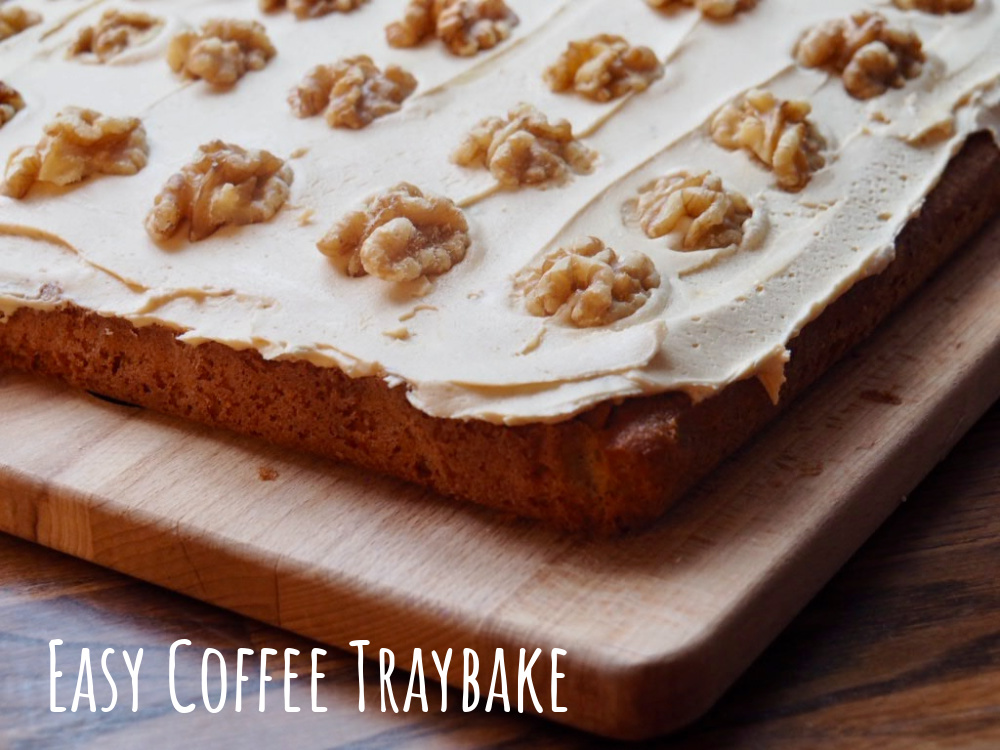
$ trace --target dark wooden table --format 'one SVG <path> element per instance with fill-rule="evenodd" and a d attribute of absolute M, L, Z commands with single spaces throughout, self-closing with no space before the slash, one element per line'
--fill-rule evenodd
<path fill-rule="evenodd" d="M 324 675 L 317 698 L 327 713 L 310 712 L 308 654 L 316 644 L 13 538 L 0 535 L 0 748 L 206 748 L 223 747 L 366 748 L 601 747 L 613 745 L 532 718 L 455 711 L 461 696 L 453 693 L 448 713 L 381 714 L 378 687 L 368 682 L 365 713 L 359 713 L 356 656 L 332 651 L 318 663 Z M 688 731 L 656 745 L 673 748 L 1000 748 L 1000 404 L 991 411 L 746 674 L 710 714 Z M 259 669 L 250 662 L 242 712 L 234 711 L 233 676 L 237 648 L 264 648 L 301 650 L 291 668 L 300 675 L 289 698 L 302 712 L 284 712 L 281 655 L 271 661 L 265 713 L 257 711 Z M 49 640 L 64 640 L 57 653 L 57 705 L 72 705 L 82 647 L 90 648 L 96 713 L 84 698 L 77 712 L 50 713 Z M 229 667 L 229 697 L 222 712 L 213 715 L 201 706 L 201 654 L 208 646 L 221 650 Z M 194 647 L 180 651 L 176 669 L 178 702 L 197 704 L 193 712 L 181 715 L 172 708 L 167 680 L 169 645 L 179 638 L 190 638 Z M 138 712 L 131 712 L 132 692 L 120 653 L 142 647 Z M 119 689 L 116 708 L 102 713 L 112 694 L 100 668 L 104 649 L 115 648 L 107 663 Z M 209 681 L 209 694 L 218 695 L 218 677 Z M 406 695 L 405 677 L 396 684 L 396 695 Z"/>

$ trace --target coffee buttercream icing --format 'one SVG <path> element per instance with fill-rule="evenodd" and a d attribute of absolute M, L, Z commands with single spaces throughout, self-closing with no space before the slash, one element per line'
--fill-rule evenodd
<path fill-rule="evenodd" d="M 37 184 L 23 200 L 0 197 L 0 313 L 69 303 L 139 325 L 166 325 L 191 346 L 212 341 L 274 359 L 304 360 L 405 388 L 411 404 L 432 416 L 512 424 L 561 421 L 604 401 L 674 390 L 704 399 L 738 380 L 756 376 L 777 399 L 790 339 L 852 285 L 893 261 L 894 241 L 972 132 L 1000 130 L 1000 21 L 994 0 L 979 0 L 966 12 L 940 15 L 899 9 L 894 3 L 851 0 L 763 0 L 727 21 L 712 21 L 688 6 L 658 12 L 641 0 L 507 0 L 520 19 L 508 41 L 472 57 L 455 57 L 433 40 L 413 49 L 393 49 L 385 41 L 384 27 L 402 15 L 403 0 L 373 0 L 354 11 L 298 21 L 292 13 L 261 14 L 256 0 L 134 0 L 130 2 L 18 0 L 44 20 L 0 44 L 0 79 L 22 93 L 26 107 L 0 129 L 0 158 L 37 141 L 46 122 L 68 105 L 142 119 L 149 146 L 149 163 L 135 176 L 102 176 L 65 187 Z M 465 259 L 441 276 L 402 283 L 346 275 L 315 247 L 328 228 L 371 196 L 404 181 L 464 207 L 471 240 Z M 153 242 L 142 223 L 163 183 L 189 161 L 201 144 L 218 139 L 286 158 L 294 173 L 289 199 L 270 221 L 222 230 L 192 243 L 184 231 L 165 243 Z M 579 327 L 528 313 L 515 279 L 548 253 L 594 236 L 621 254 L 640 251 L 654 262 L 661 281 L 638 311 L 607 326 Z M 459 166 L 450 157 L 483 118 L 503 115 L 524 103 L 570 123 L 583 144 L 598 154 L 591 170 L 546 187 L 498 188 L 489 171 Z M 865 9 L 919 34 L 927 59 L 918 77 L 869 100 L 854 99 L 828 70 L 800 68 L 792 53 L 807 28 Z M 719 109 L 757 87 L 812 106 L 809 118 L 824 141 L 823 164 L 797 193 L 781 189 L 761 162 L 714 143 L 707 124 Z M 753 207 L 741 245 L 697 251 L 684 248 L 682 234 L 650 239 L 628 211 L 640 192 L 660 178 L 683 172 L 715 175 Z M 298 119 L 286 104 L 288 93 L 312 67 L 359 55 L 411 72 L 419 86 L 398 110 L 358 130 L 331 128 L 322 117 Z M 569 42 L 609 33 L 654 50 L 665 66 L 647 89 L 604 103 L 550 90 L 542 77 Z M 261 21 L 278 54 L 225 90 L 175 76 L 164 59 L 171 36 L 217 16 Z M 101 64 L 66 57 L 77 32 L 111 7 L 141 10 L 165 21 L 155 36 Z"/>

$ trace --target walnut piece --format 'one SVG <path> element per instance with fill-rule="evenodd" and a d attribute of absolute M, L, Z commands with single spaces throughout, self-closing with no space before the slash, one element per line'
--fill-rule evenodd
<path fill-rule="evenodd" d="M 383 73 L 367 55 L 342 60 L 332 65 L 319 65 L 310 70 L 301 83 L 291 91 L 288 100 L 294 114 L 300 118 L 312 116 L 325 111 L 325 119 L 331 127 L 358 129 L 365 127 L 377 118 L 396 112 L 417 87 L 417 80 L 409 73 L 396 65 L 389 65 Z"/>
<path fill-rule="evenodd" d="M 451 53 L 458 56 L 471 56 L 494 47 L 509 38 L 513 28 L 519 24 L 519 18 L 506 4 L 505 0 L 410 0 L 401 20 L 393 22 L 386 27 L 386 37 L 390 46 L 400 48 L 414 47 L 433 36 L 441 40 Z"/>
<path fill-rule="evenodd" d="M 870 12 L 859 12 L 846 19 L 827 21 L 809 30 L 798 43 L 795 49 L 796 58 L 801 65 L 811 68 L 824 68 L 841 75 L 845 88 L 850 95 L 858 99 L 869 99 L 882 94 L 889 88 L 901 88 L 907 80 L 920 75 L 925 57 L 919 37 L 913 32 L 892 27 L 883 15 Z"/>
<path fill-rule="evenodd" d="M 800 190 L 809 182 L 812 173 L 825 164 L 821 151 L 825 143 L 808 118 L 812 108 L 806 101 L 781 101 L 769 92 L 762 90 L 751 90 L 741 100 L 726 105 L 712 118 L 709 128 L 714 141 L 722 147 L 732 150 L 744 148 L 772 170 L 780 187 L 790 191 Z"/>
<path fill-rule="evenodd" d="M 68 107 L 59 112 L 44 128 L 42 137 L 36 146 L 23 147 L 13 152 L 8 161 L 5 175 L 4 192 L 12 198 L 23 198 L 35 182 L 45 182 L 61 186 L 77 182 L 96 174 L 133 176 L 147 164 L 148 148 L 145 131 L 139 119 L 132 117 L 109 117 L 92 110 L 73 107 Z"/>
<path fill-rule="evenodd" d="M 188 235 L 191 242 L 206 238 L 225 225 L 244 225 L 269 221 L 287 200 L 293 178 L 293 171 L 283 160 L 264 150 L 246 149 L 217 139 L 200 147 L 193 160 L 170 178 L 155 199 L 153 207 L 145 221 L 146 230 L 156 241 L 165 241 L 175 234 L 184 220 L 189 220 Z"/>
<path fill-rule="evenodd" d="M 527 185 L 546 185 L 564 180 L 569 172 L 585 174 L 591 171 L 597 155 L 574 137 L 571 124 L 563 119 L 550 123 L 542 112 L 529 105 L 523 104 L 509 111 L 507 118 L 493 117 L 483 120 L 473 129 L 453 155 L 453 160 L 461 166 L 487 168 L 500 185 L 511 188 Z"/>
<path fill-rule="evenodd" d="M 391 282 L 411 281 L 423 277 L 443 274 L 463 260 L 470 243 L 468 223 L 462 211 L 449 199 L 425 193 L 411 184 L 402 183 L 369 199 L 363 209 L 349 213 L 333 226 L 317 244 L 318 250 L 333 259 L 342 270 L 351 276 L 372 275 Z"/>
<path fill-rule="evenodd" d="M 975 4 L 975 0 L 893 0 L 896 7 L 905 10 L 917 10 L 940 15 L 948 13 L 956 13 L 965 12 L 971 9 Z"/>
<path fill-rule="evenodd" d="M 25 105 L 24 101 L 18 91 L 1 81 L 0 82 L 0 128 L 8 122 L 15 116 L 17 112 L 23 109 Z"/>
<path fill-rule="evenodd" d="M 23 9 L 19 5 L 0 5 L 0 42 L 12 37 L 30 27 L 41 23 L 42 17 L 37 13 Z"/>
<path fill-rule="evenodd" d="M 634 216 L 649 239 L 657 239 L 676 231 L 684 232 L 682 250 L 689 251 L 723 248 L 743 244 L 744 224 L 753 214 L 753 210 L 744 196 L 737 192 L 725 189 L 721 179 L 710 172 L 695 174 L 680 172 L 657 180 L 643 189 L 634 203 Z"/>
<path fill-rule="evenodd" d="M 95 25 L 82 28 L 68 50 L 69 56 L 93 59 L 101 63 L 106 63 L 129 48 L 144 44 L 154 37 L 163 27 L 163 20 L 141 11 L 131 11 L 115 9 L 107 9 Z"/>
<path fill-rule="evenodd" d="M 264 12 L 276 12 L 287 7 L 300 20 L 316 18 L 335 12 L 347 13 L 356 10 L 369 0 L 259 0 L 259 9 Z"/>
<path fill-rule="evenodd" d="M 171 40 L 167 52 L 167 60 L 172 70 L 192 78 L 201 78 L 215 86 L 228 86 L 233 84 L 249 71 L 260 71 L 276 53 L 262 25 L 254 21 L 231 19 L 210 19 L 203 24 L 200 32 L 190 31 L 181 32 Z"/>
<path fill-rule="evenodd" d="M 695 6 L 704 16 L 715 19 L 723 19 L 730 18 L 742 11 L 752 9 L 756 4 L 757 0 L 646 0 L 647 4 L 655 9 L 667 10 L 679 5 Z"/>
<path fill-rule="evenodd" d="M 545 79 L 552 91 L 557 92 L 573 91 L 598 102 L 606 102 L 633 92 L 643 92 L 652 82 L 663 75 L 663 65 L 651 49 L 644 46 L 632 47 L 623 37 L 603 34 L 584 40 L 571 42 L 556 62 L 545 71 Z"/>
<path fill-rule="evenodd" d="M 436 33 L 436 23 L 440 13 L 440 7 L 444 3 L 439 3 L 434 0 L 410 0 L 406 8 L 402 19 L 391 23 L 385 29 L 387 41 L 390 46 L 397 48 L 411 48 L 417 46 Z"/>
<path fill-rule="evenodd" d="M 540 317 L 553 317 L 580 328 L 605 326 L 632 315 L 646 303 L 654 290 L 660 286 L 660 277 L 651 259 L 643 253 L 633 252 L 622 258 L 598 238 L 591 237 L 550 253 L 538 265 L 525 269 L 516 278 L 515 287 L 525 298 L 525 305 L 530 314 Z"/>

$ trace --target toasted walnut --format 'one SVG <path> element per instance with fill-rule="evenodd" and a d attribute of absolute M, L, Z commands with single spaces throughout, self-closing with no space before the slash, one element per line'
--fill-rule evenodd
<path fill-rule="evenodd" d="M 43 18 L 37 13 L 22 8 L 16 5 L 2 5 L 0 9 L 0 42 L 22 32 L 29 27 L 39 24 Z"/>
<path fill-rule="evenodd" d="M 317 18 L 335 12 L 350 12 L 359 8 L 369 0 L 259 0 L 260 11 L 269 12 L 278 11 L 286 7 L 293 12 L 297 19 L 306 19 Z"/>
<path fill-rule="evenodd" d="M 200 32 L 185 31 L 172 38 L 167 51 L 167 59 L 172 71 L 194 78 L 201 78 L 216 86 L 227 86 L 233 84 L 249 71 L 261 70 L 276 53 L 262 25 L 254 21 L 230 19 L 210 19 L 203 24 Z"/>
<path fill-rule="evenodd" d="M 975 0 L 893 0 L 896 7 L 905 10 L 916 10 L 936 14 L 956 13 L 965 12 L 971 9 L 975 5 Z"/>
<path fill-rule="evenodd" d="M 868 99 L 882 94 L 889 88 L 901 88 L 907 80 L 920 75 L 925 57 L 919 37 L 913 32 L 891 27 L 885 17 L 878 13 L 860 12 L 844 20 L 834 20 L 823 23 L 809 30 L 797 44 L 795 54 L 800 65 L 812 68 L 825 68 L 841 75 L 846 90 L 855 98 Z"/>
<path fill-rule="evenodd" d="M 0 127 L 10 121 L 25 105 L 24 101 L 18 91 L 1 81 L 0 82 Z"/>
<path fill-rule="evenodd" d="M 96 25 L 83 27 L 68 50 L 69 56 L 90 58 L 102 63 L 107 62 L 127 49 L 148 42 L 163 28 L 163 20 L 144 12 L 109 9 L 103 13 Z"/>
<path fill-rule="evenodd" d="M 43 136 L 37 145 L 16 150 L 8 160 L 5 176 L 4 193 L 15 198 L 23 198 L 35 182 L 45 182 L 61 186 L 77 182 L 96 174 L 119 175 L 134 175 L 147 164 L 148 148 L 145 131 L 139 119 L 130 117 L 109 117 L 92 110 L 70 107 L 61 111 L 44 127 Z"/>
<path fill-rule="evenodd" d="M 365 127 L 374 120 L 399 110 L 403 101 L 411 95 L 417 86 L 417 80 L 409 73 L 396 65 L 389 65 L 383 73 L 368 56 L 359 56 L 339 61 L 331 65 L 319 65 L 309 71 L 303 80 L 290 94 L 288 100 L 294 114 L 299 117 L 309 117 L 325 111 L 325 119 L 331 127 L 358 129 Z"/>
<path fill-rule="evenodd" d="M 737 192 L 725 189 L 721 179 L 709 171 L 693 175 L 687 172 L 681 172 L 658 180 L 643 188 L 631 208 L 635 218 L 647 236 L 653 240 L 677 231 L 683 232 L 683 251 L 723 248 L 741 244 L 744 236 L 744 224 L 753 214 L 753 210 L 744 196 Z"/>
<path fill-rule="evenodd" d="M 513 27 L 520 23 L 517 15 L 501 0 L 446 0 L 437 18 L 436 34 L 451 52 L 460 56 L 471 56 L 482 50 L 491 49 L 509 37 Z"/>
<path fill-rule="evenodd" d="M 751 9 L 756 5 L 757 0 L 646 0 L 647 4 L 658 9 L 669 9 L 678 5 L 694 6 L 706 17 L 717 19 L 731 18 L 741 11 Z"/>
<path fill-rule="evenodd" d="M 390 46 L 398 48 L 409 48 L 417 46 L 430 37 L 435 35 L 437 18 L 440 12 L 435 0 L 411 0 L 405 8 L 403 19 L 390 23 L 385 30 L 387 41 Z"/>
<path fill-rule="evenodd" d="M 461 210 L 450 199 L 425 193 L 413 185 L 403 183 L 369 199 L 363 210 L 351 212 L 333 226 L 317 244 L 320 251 L 334 260 L 343 271 L 352 276 L 372 275 L 393 282 L 409 281 L 444 273 L 463 260 L 470 243 L 468 224 Z"/>
<path fill-rule="evenodd" d="M 153 207 L 145 221 L 146 230 L 155 240 L 165 241 L 175 234 L 184 220 L 189 220 L 189 239 L 194 242 L 206 238 L 225 225 L 244 225 L 264 222 L 272 218 L 287 200 L 293 177 L 292 169 L 281 159 L 264 150 L 249 150 L 216 139 L 201 146 L 194 159 L 169 179 L 155 199 Z"/>
<path fill-rule="evenodd" d="M 487 168 L 499 183 L 507 187 L 550 184 L 564 179 L 570 171 L 581 175 L 591 171 L 596 154 L 574 138 L 571 124 L 564 119 L 550 123 L 542 112 L 529 105 L 523 104 L 509 112 L 507 118 L 493 117 L 483 120 L 473 129 L 453 155 L 453 161 L 462 166 Z"/>
<path fill-rule="evenodd" d="M 538 265 L 524 269 L 515 280 L 515 289 L 524 296 L 526 308 L 530 314 L 540 317 L 554 317 L 577 327 L 596 327 L 608 325 L 632 315 L 647 302 L 653 290 L 660 286 L 660 277 L 651 259 L 642 253 L 633 252 L 622 258 L 598 238 L 591 237 L 550 253 Z"/>
<path fill-rule="evenodd" d="M 809 182 L 812 172 L 824 165 L 825 161 L 821 153 L 824 141 L 807 118 L 812 108 L 804 101 L 781 101 L 768 91 L 752 90 L 739 101 L 726 105 L 710 121 L 711 134 L 716 143 L 730 150 L 744 148 L 773 170 L 779 186 L 787 190 L 799 190 Z"/>
<path fill-rule="evenodd" d="M 451 53 L 460 56 L 472 56 L 482 50 L 491 49 L 509 37 L 513 29 L 519 22 L 519 18 L 506 4 L 505 0 L 410 0 L 402 19 L 386 26 L 386 37 L 390 46 L 401 48 L 415 47 L 431 36 L 437 36 Z"/>
<path fill-rule="evenodd" d="M 586 40 L 571 42 L 555 64 L 546 70 L 545 79 L 551 89 L 556 92 L 574 91 L 595 101 L 604 102 L 618 98 L 629 93 L 642 91 L 663 74 L 663 65 L 652 50 L 644 46 L 633 47 L 622 37 L 603 34 Z"/>

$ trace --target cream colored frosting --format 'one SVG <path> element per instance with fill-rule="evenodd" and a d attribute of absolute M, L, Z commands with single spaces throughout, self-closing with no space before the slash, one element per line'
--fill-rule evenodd
<path fill-rule="evenodd" d="M 150 143 L 150 164 L 134 177 L 99 177 L 69 188 L 36 186 L 24 201 L 0 198 L 0 312 L 72 302 L 105 315 L 172 327 L 186 343 L 215 341 L 274 359 L 302 359 L 406 387 L 411 404 L 431 415 L 511 424 L 562 420 L 602 401 L 678 389 L 703 398 L 740 379 L 757 376 L 775 394 L 787 359 L 786 342 L 854 283 L 887 267 L 895 239 L 971 132 L 1000 129 L 1000 22 L 994 0 L 978 0 L 972 12 L 941 16 L 897 10 L 888 0 L 765 0 L 727 24 L 703 20 L 695 10 L 658 13 L 639 0 L 507 0 L 522 19 L 509 42 L 473 58 L 453 58 L 436 42 L 411 51 L 388 48 L 382 28 L 401 14 L 404 0 L 374 0 L 356 12 L 299 22 L 289 13 L 261 16 L 255 0 L 93 2 L 21 0 L 44 15 L 45 22 L 0 45 L 0 78 L 20 91 L 28 106 L 0 131 L 0 158 L 38 139 L 43 125 L 68 104 L 142 118 Z M 314 245 L 331 224 L 369 195 L 404 180 L 466 203 L 473 243 L 466 260 L 430 284 L 393 285 L 374 277 L 347 278 Z M 222 230 L 205 241 L 189 244 L 183 231 L 165 247 L 151 241 L 142 222 L 163 182 L 187 162 L 201 143 L 217 138 L 289 158 L 295 174 L 290 201 L 269 223 Z M 529 315 L 513 289 L 514 274 L 549 250 L 592 234 L 620 252 L 639 250 L 653 258 L 664 281 L 640 312 L 609 327 L 581 330 Z M 490 192 L 490 174 L 455 166 L 449 156 L 474 123 L 522 103 L 570 121 L 600 155 L 594 172 L 549 189 Z M 767 230 L 741 251 L 676 252 L 669 238 L 652 240 L 622 218 L 622 206 L 651 180 L 680 169 L 711 170 L 749 199 Z M 806 27 L 862 9 L 874 9 L 920 34 L 929 58 L 921 77 L 868 102 L 850 98 L 837 78 L 795 66 L 790 50 Z M 764 84 L 783 98 L 804 98 L 813 104 L 812 119 L 828 142 L 827 164 L 801 193 L 782 192 L 764 167 L 712 143 L 704 123 L 735 95 Z M 400 111 L 360 131 L 330 129 L 321 117 L 297 120 L 286 103 L 287 92 L 311 66 L 358 54 L 405 67 L 421 85 Z M 608 105 L 548 91 L 541 74 L 571 40 L 610 32 L 651 47 L 667 62 L 664 76 L 643 93 Z M 170 32 L 218 15 L 262 20 L 279 53 L 264 70 L 248 74 L 225 93 L 174 76 L 162 58 Z M 168 19 L 166 32 L 107 66 L 66 60 L 65 48 L 82 25 L 94 22 L 106 7 L 134 7 Z"/>

